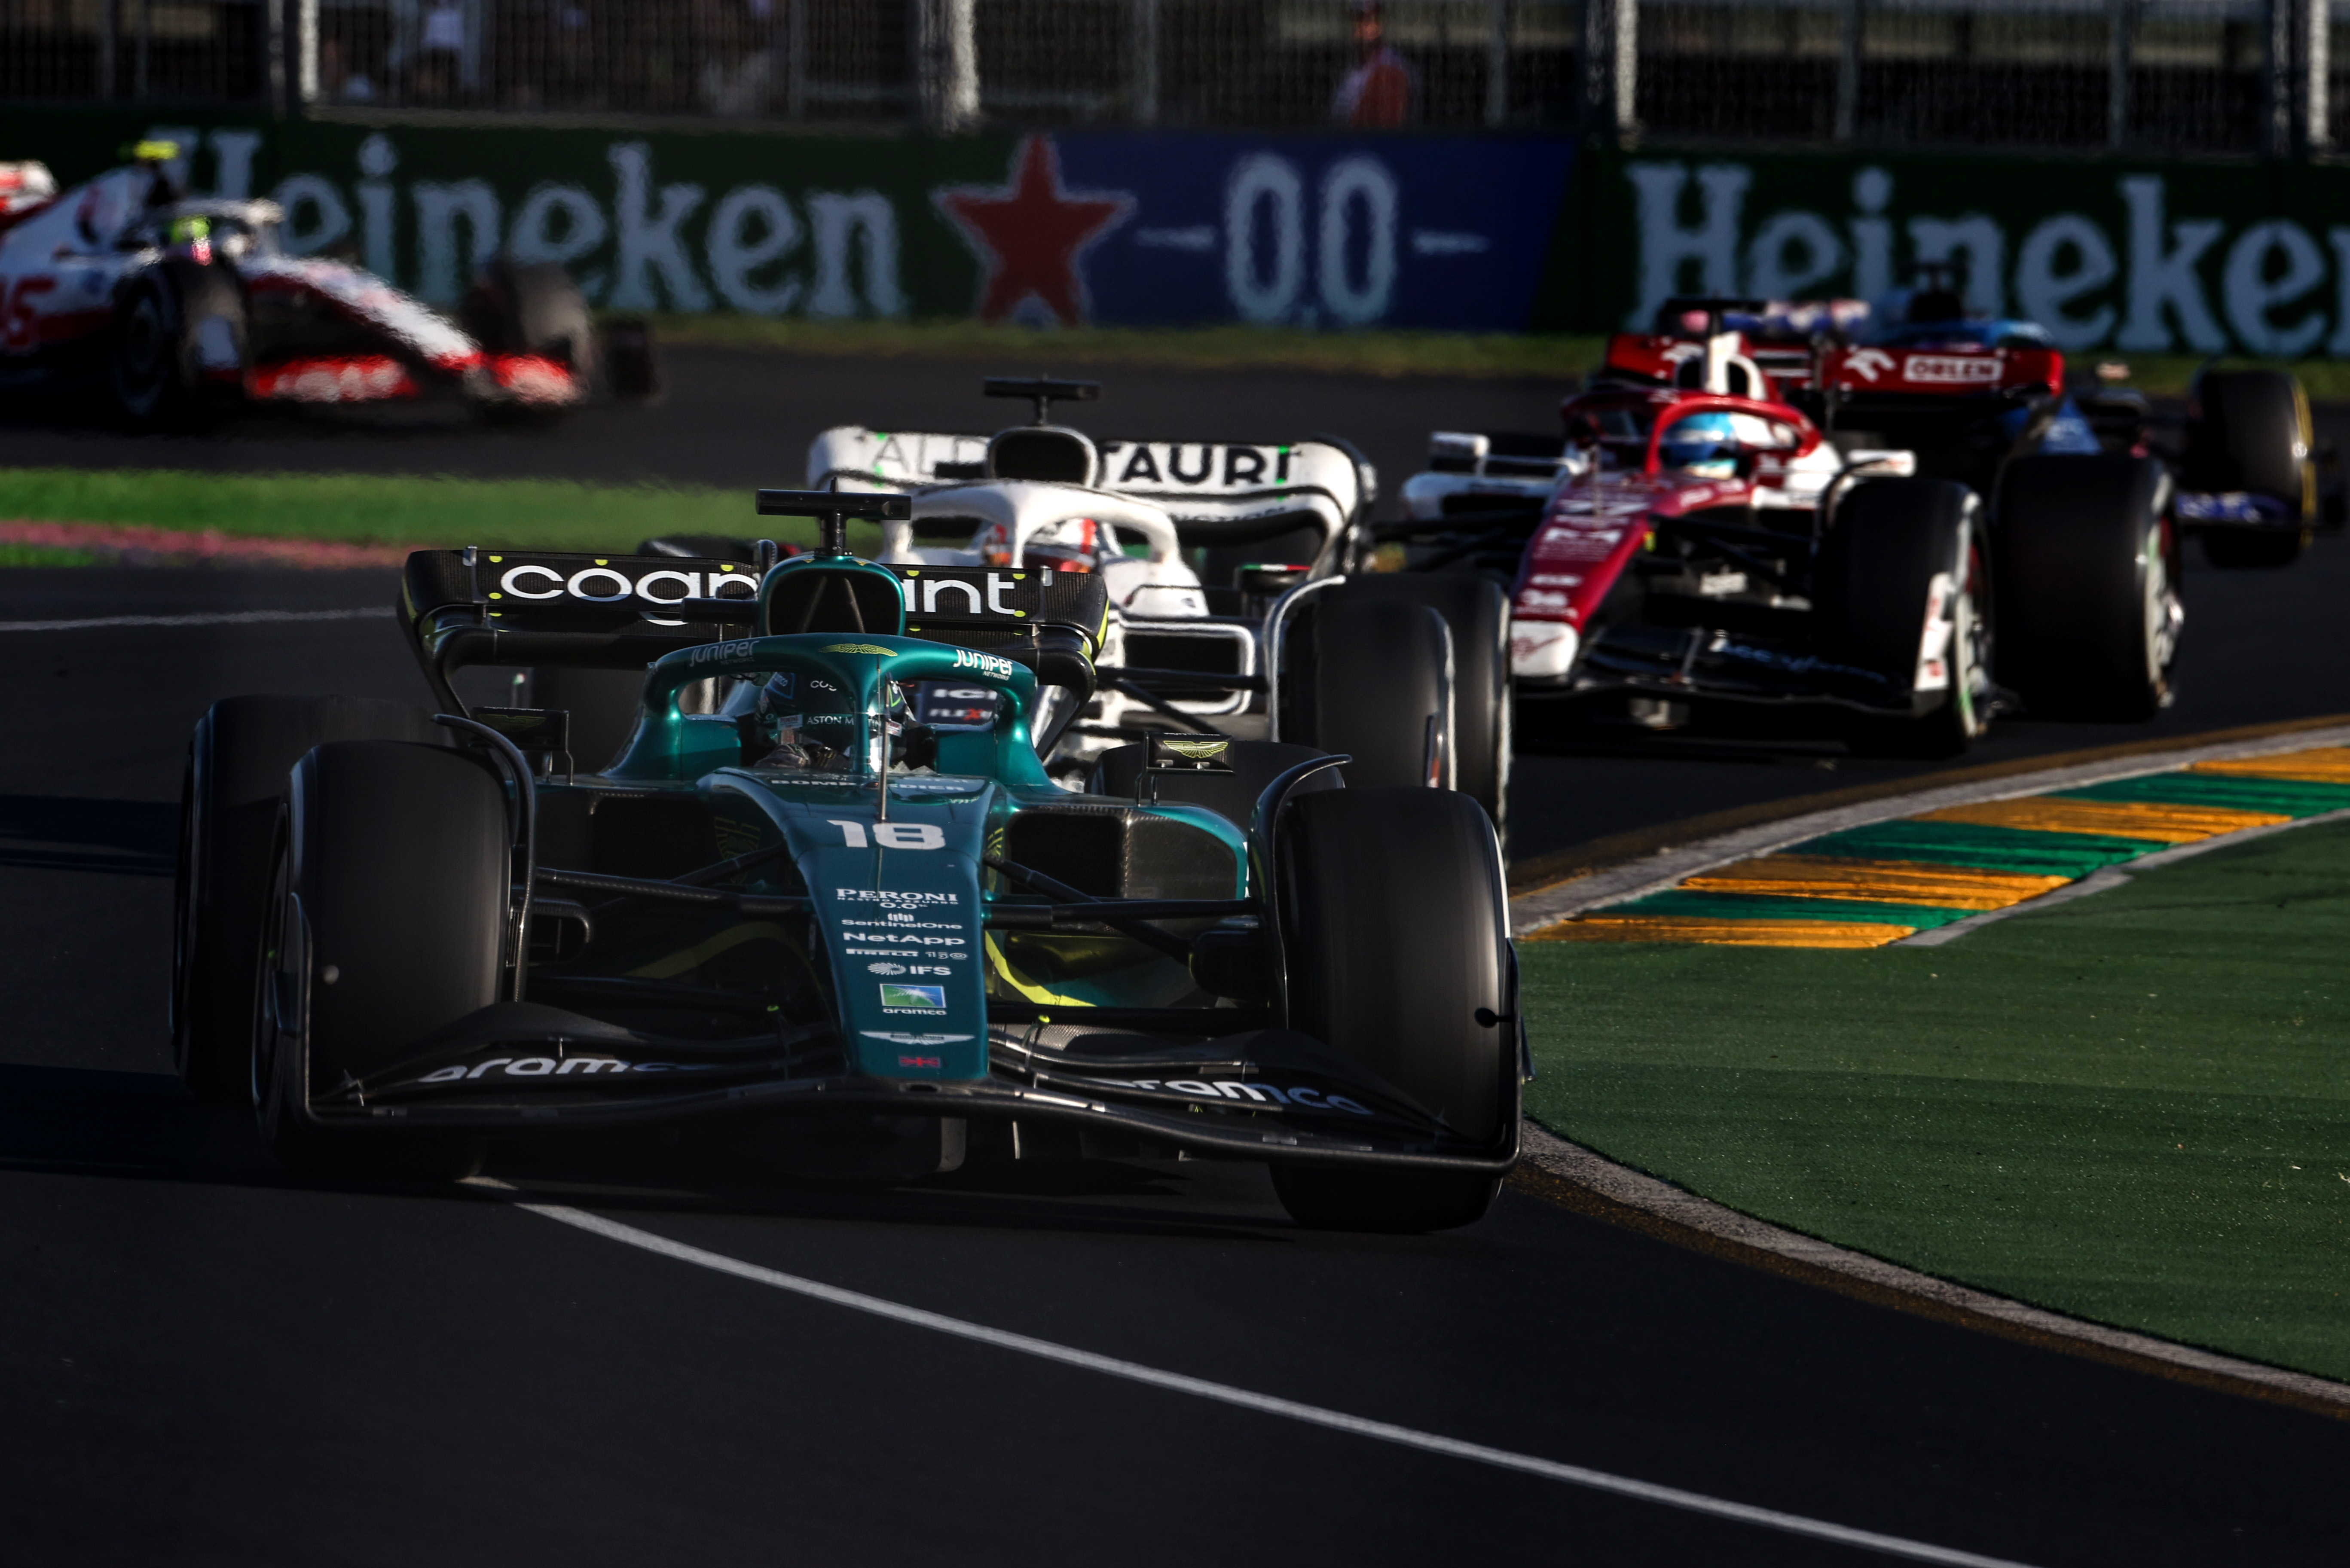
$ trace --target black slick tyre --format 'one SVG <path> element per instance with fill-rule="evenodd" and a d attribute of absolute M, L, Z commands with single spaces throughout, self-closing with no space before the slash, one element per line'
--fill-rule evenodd
<path fill-rule="evenodd" d="M 2313 423 L 2304 391 L 2295 376 L 2278 370 L 2204 371 L 2193 385 L 2183 478 L 2188 489 L 2206 493 L 2247 493 L 2283 504 L 2289 521 L 2271 528 L 2213 528 L 2204 534 L 2205 554 L 2211 565 L 2223 569 L 2273 568 L 2292 564 L 2308 545 L 2317 518 L 2318 488 Z"/>
<path fill-rule="evenodd" d="M 195 727 L 184 773 L 176 883 L 171 1023 L 176 1070 L 192 1092 L 207 1101 L 241 1102 L 250 1094 L 255 968 L 260 949 L 276 814 L 293 765 L 316 744 L 334 741 L 376 737 L 433 743 L 440 733 L 426 712 L 411 705 L 359 699 L 244 696 L 216 701 Z"/>
<path fill-rule="evenodd" d="M 658 400 L 665 387 L 650 325 L 639 318 L 609 319 L 603 324 L 599 343 L 599 355 L 603 376 L 603 390 L 611 397 L 624 401 L 650 402 Z"/>
<path fill-rule="evenodd" d="M 598 372 L 598 338 L 585 298 L 561 265 L 556 263 L 518 264 L 502 254 L 486 263 L 460 308 L 460 319 L 466 331 L 490 353 L 540 355 L 566 365 L 583 381 L 592 382 Z"/>
<path fill-rule="evenodd" d="M 208 342 L 214 357 L 241 369 L 244 357 L 245 322 L 243 300 L 234 281 L 215 268 L 187 264 L 156 267 L 134 278 L 117 300 L 108 365 L 109 389 L 123 417 L 135 427 L 149 429 L 185 428 L 211 423 L 234 405 L 242 389 L 236 380 L 217 388 L 206 379 L 205 363 Z"/>
<path fill-rule="evenodd" d="M 2004 470 L 1997 496 L 1992 536 L 2000 682 L 2019 693 L 2032 716 L 2126 722 L 2149 719 L 2171 701 L 2171 674 L 2180 621 L 2178 540 L 2168 514 L 2169 477 L 2158 460 L 2125 455 L 2038 455 L 2015 459 Z"/>
<path fill-rule="evenodd" d="M 396 1067 L 421 1039 L 500 999 L 512 871 L 508 808 L 504 787 L 483 763 L 452 748 L 360 740 L 320 745 L 296 765 L 278 825 L 261 961 L 255 970 L 255 1103 L 263 1137 L 284 1164 L 310 1173 L 452 1178 L 471 1173 L 479 1155 L 465 1139 L 323 1125 L 310 1111 L 315 1095 Z"/>
<path fill-rule="evenodd" d="M 1420 1106 L 1471 1149 L 1503 1146 L 1517 1113 L 1515 1035 L 1502 867 L 1490 821 L 1474 803 L 1458 793 L 1408 787 L 1347 789 L 1297 798 L 1284 813 L 1279 836 L 1282 938 L 1291 1025 L 1346 1054 Z M 1473 1224 L 1490 1207 L 1499 1178 L 1453 1169 L 1284 1164 L 1272 1169 L 1276 1190 L 1292 1217 L 1305 1226 L 1354 1231 L 1424 1231 Z"/>
<path fill-rule="evenodd" d="M 1339 601 L 1315 606 L 1303 627 L 1294 628 L 1286 639 L 1281 682 L 1281 740 L 1353 758 L 1345 772 L 1349 788 L 1414 784 L 1451 787 L 1454 777 L 1455 722 L 1451 635 L 1441 614 L 1423 605 L 1399 600 Z"/>
<path fill-rule="evenodd" d="M 1330 592 L 1345 602 L 1399 601 L 1423 605 L 1443 617 L 1451 634 L 1454 749 L 1452 786 L 1483 805 L 1505 846 L 1507 843 L 1507 798 L 1513 740 L 1513 708 L 1509 645 L 1510 604 L 1506 589 L 1488 577 L 1471 573 L 1403 573 L 1357 575 Z"/>
<path fill-rule="evenodd" d="M 1846 725 L 1846 742 L 1864 754 L 1949 758 L 1966 751 L 1987 726 L 1991 697 L 1990 649 L 1991 582 L 1980 503 L 1964 485 L 1939 479 L 1887 479 L 1860 483 L 1842 498 L 1815 567 L 1814 587 L 1823 652 L 1832 661 L 1875 673 L 1884 681 L 1878 696 L 1907 704 L 1907 711 L 1856 715 Z"/>
<path fill-rule="evenodd" d="M 536 425 L 556 421 L 572 402 L 597 397 L 605 382 L 601 344 L 584 296 L 559 263 L 516 264 L 502 254 L 485 265 L 460 308 L 460 321 L 488 354 L 536 356 L 565 367 L 572 378 L 577 398 L 547 400 L 534 395 L 493 397 L 481 406 L 484 416 L 494 422 Z"/>

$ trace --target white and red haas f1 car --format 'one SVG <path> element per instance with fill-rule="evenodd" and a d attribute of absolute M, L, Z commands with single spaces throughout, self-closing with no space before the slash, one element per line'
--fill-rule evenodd
<path fill-rule="evenodd" d="M 39 162 L 0 163 L 0 391 L 104 388 L 134 424 L 197 423 L 244 404 L 468 407 L 488 412 L 557 412 L 600 396 L 643 397 L 656 389 L 650 339 L 640 323 L 613 323 L 598 332 L 583 298 L 559 266 L 494 260 L 483 270 L 453 321 L 371 274 L 338 259 L 285 254 L 280 241 L 281 209 L 266 200 L 185 199 L 168 172 L 174 145 L 146 141 L 130 162 L 63 192 Z"/>
<path fill-rule="evenodd" d="M 2162 462 L 2137 450 L 2107 451 L 2064 391 L 2062 357 L 2027 323 L 1995 342 L 1941 343 L 1920 352 L 1836 342 L 1817 322 L 1763 317 L 1759 305 L 1675 301 L 1658 334 L 1617 334 L 1592 389 L 1565 400 L 1563 438 L 1437 434 L 1430 468 L 1405 486 L 1408 523 L 1381 531 L 1407 544 L 1407 570 L 1480 569 L 1511 576 L 1513 671 L 1520 696 L 1561 698 L 1595 721 L 1729 732 L 1836 736 L 1857 750 L 1936 756 L 1962 751 L 2001 709 L 2115 721 L 2144 720 L 2167 704 L 2180 621 L 2173 480 Z"/>

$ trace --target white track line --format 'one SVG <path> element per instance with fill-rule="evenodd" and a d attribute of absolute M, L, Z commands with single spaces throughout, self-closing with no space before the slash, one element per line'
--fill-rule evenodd
<path fill-rule="evenodd" d="M 1967 1568 L 2024 1568 L 2012 1562 L 1724 1500 L 1437 1435 L 1164 1370 L 962 1320 L 751 1263 L 569 1207 L 516 1199 L 516 1207 L 621 1244 L 873 1316 L 1088 1371 L 1335 1431 L 1471 1461 L 1682 1511 L 1909 1560 Z M 477 1178 L 472 1185 L 515 1192 L 504 1183 Z"/>
<path fill-rule="evenodd" d="M 96 628 L 145 627 L 182 627 L 329 621 L 391 617 L 390 606 L 330 610 L 266 610 L 154 616 L 123 616 L 54 620 L 0 620 L 0 632 L 53 632 Z"/>

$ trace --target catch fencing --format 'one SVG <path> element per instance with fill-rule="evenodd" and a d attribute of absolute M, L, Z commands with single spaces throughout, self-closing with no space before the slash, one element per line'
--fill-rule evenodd
<path fill-rule="evenodd" d="M 285 114 L 424 110 L 916 125 L 948 133 L 996 126 L 1579 130 L 1617 144 L 1655 140 L 1917 147 L 1993 147 L 2300 156 L 2330 151 L 2350 130 L 2350 0 L 0 0 L 0 100 L 196 106 L 260 104 Z"/>

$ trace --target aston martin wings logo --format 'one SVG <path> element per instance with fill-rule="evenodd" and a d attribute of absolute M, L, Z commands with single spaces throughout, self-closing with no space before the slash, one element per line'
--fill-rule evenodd
<path fill-rule="evenodd" d="M 846 643 L 835 645 L 826 645 L 821 651 L 834 653 L 886 657 L 891 656 L 895 650 L 877 645 L 856 643 Z"/>
<path fill-rule="evenodd" d="M 910 1033 L 865 1030 L 859 1033 L 867 1037 L 902 1046 L 925 1046 L 970 1042 L 975 1036 L 966 1033 Z"/>

